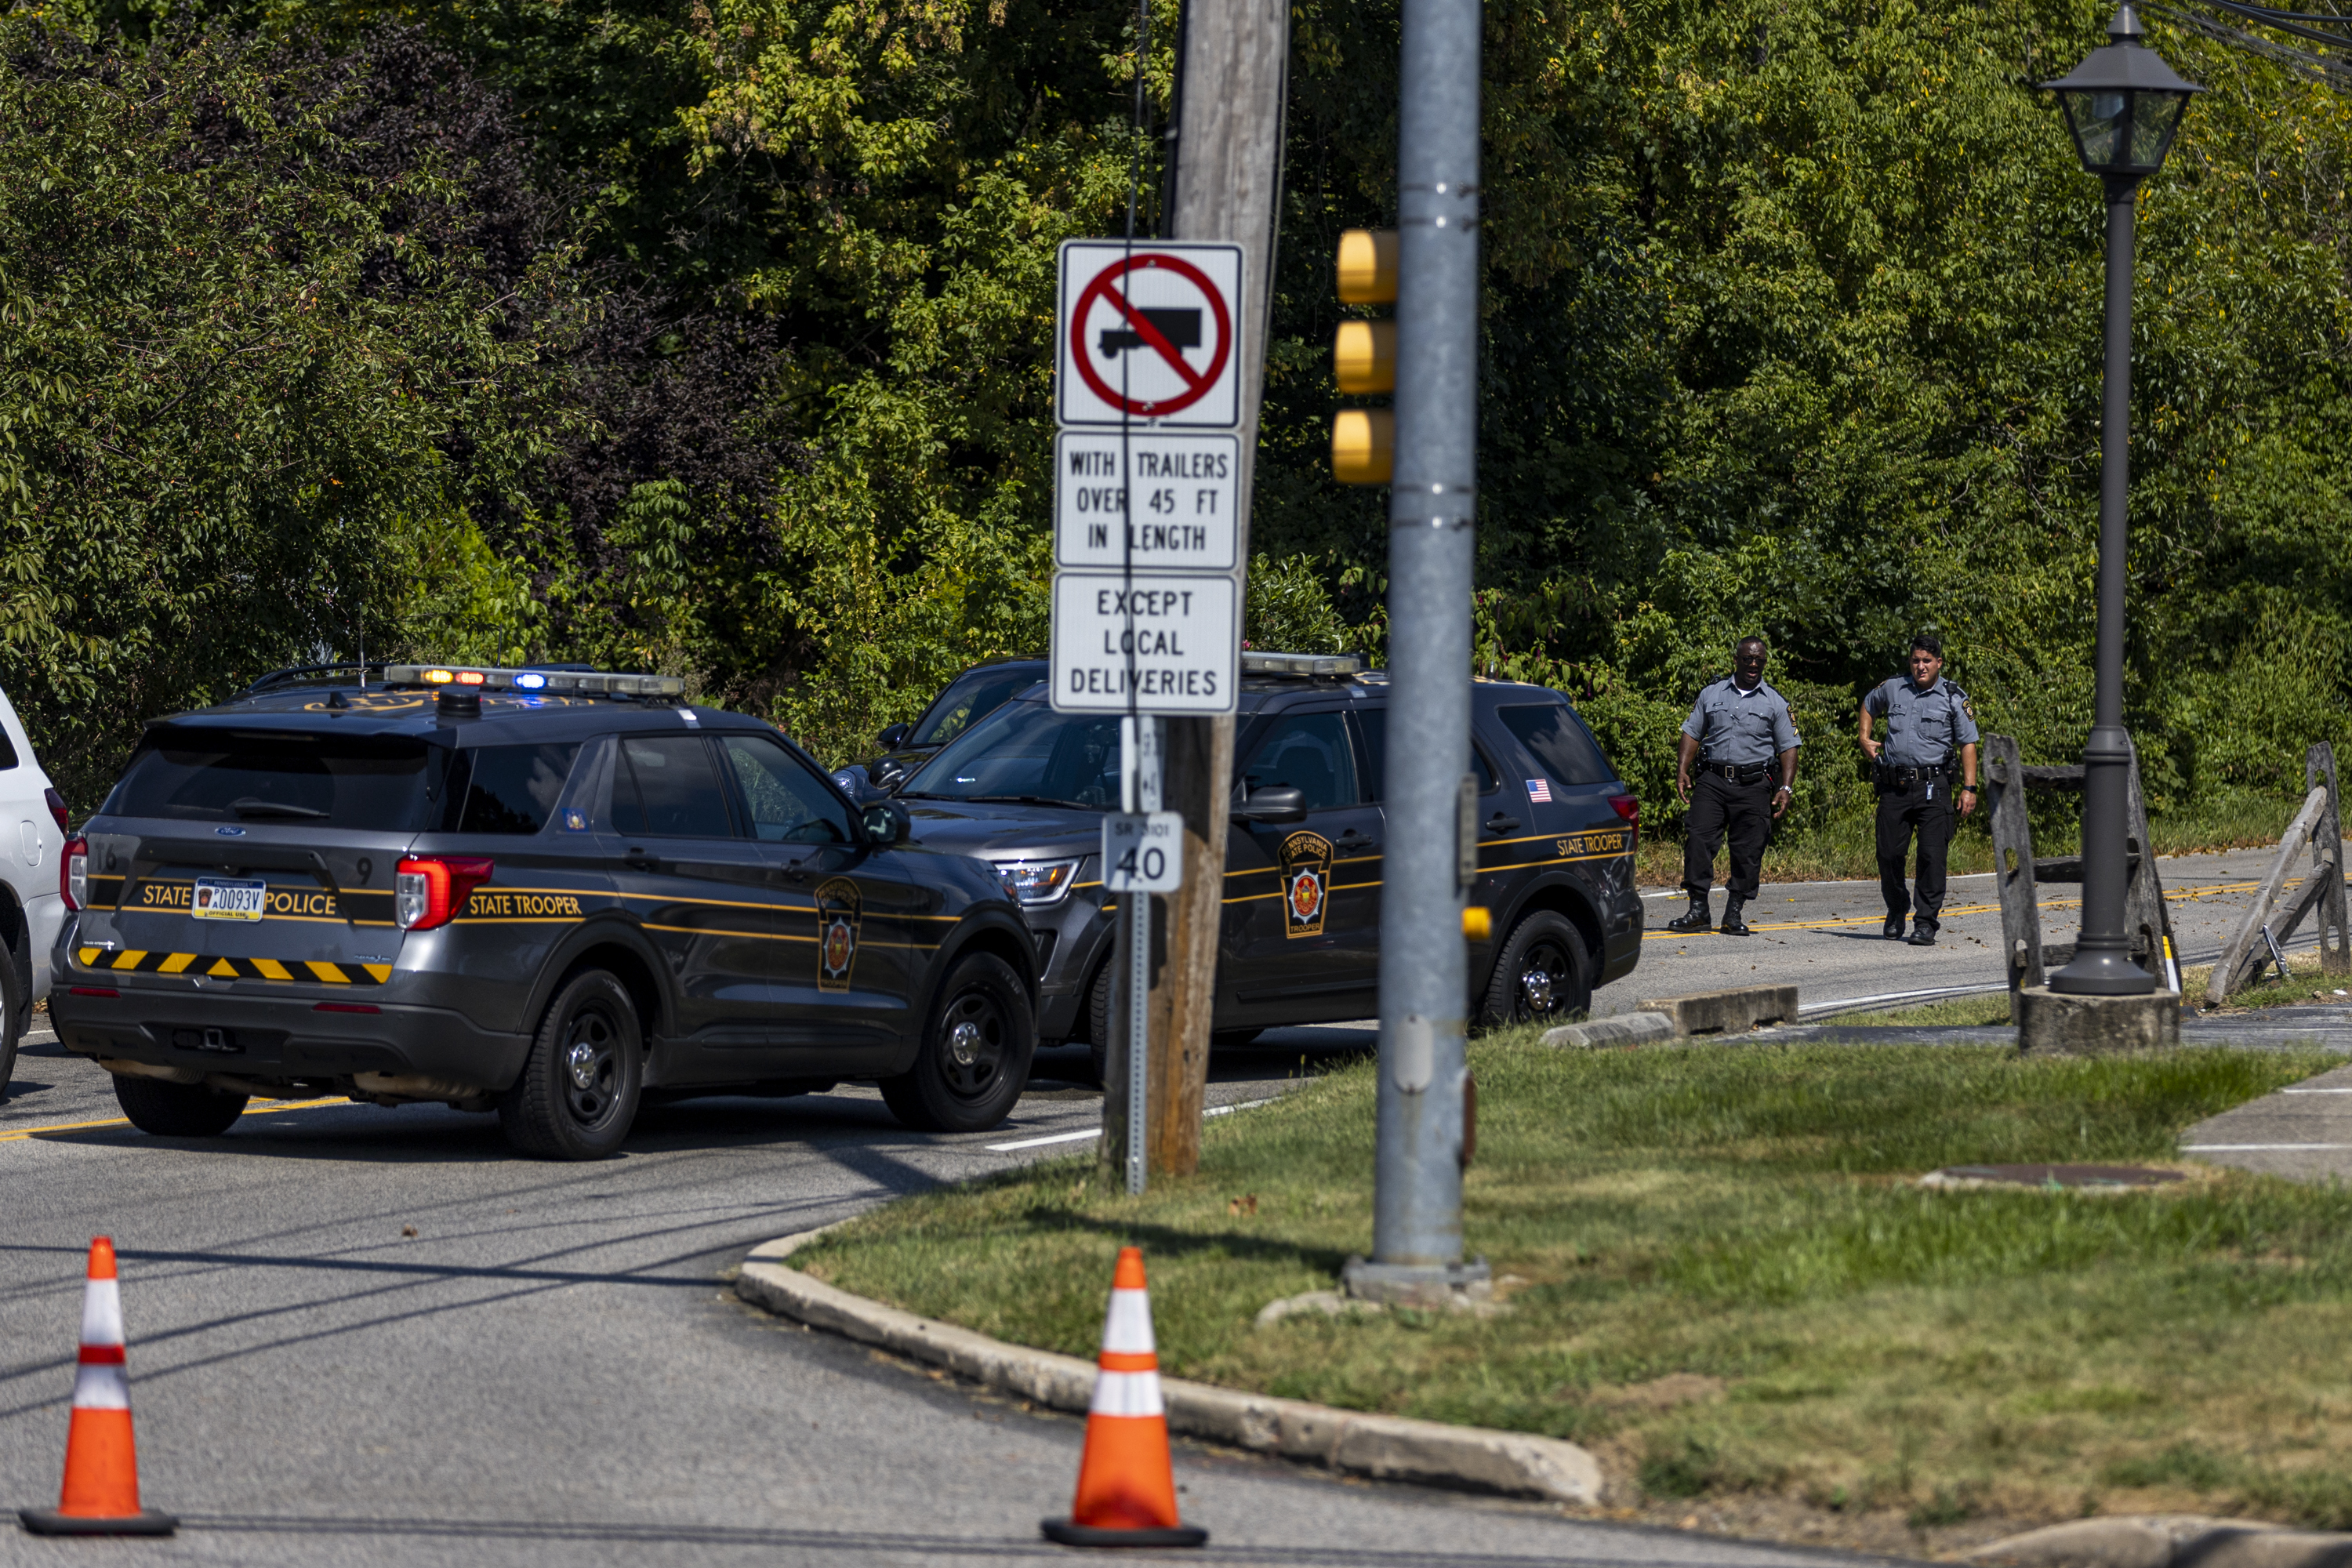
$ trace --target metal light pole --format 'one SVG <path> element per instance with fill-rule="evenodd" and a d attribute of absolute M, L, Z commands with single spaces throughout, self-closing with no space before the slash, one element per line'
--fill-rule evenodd
<path fill-rule="evenodd" d="M 1457 848 L 1457 796 L 1468 763 L 1478 344 L 1478 182 L 1481 17 L 1480 0 L 1404 0 L 1402 8 L 1395 454 L 1390 508 L 1391 704 L 1385 763 L 1388 822 L 1381 933 L 1380 1048 L 1373 1261 L 1350 1260 L 1345 1284 L 1360 1298 L 1432 1300 L 1484 1285 L 1486 1266 L 1462 1264 L 1461 1196 L 1467 981 Z"/>
<path fill-rule="evenodd" d="M 2095 51 L 2068 77 L 2043 85 L 2059 96 L 2084 169 L 2103 178 L 2106 201 L 2105 324 L 2094 721 L 2084 752 L 2082 923 L 2074 958 L 2048 982 L 2053 991 L 2083 995 L 2126 995 L 2151 992 L 2156 975 L 2133 963 L 2126 924 L 2127 784 L 2132 749 L 2123 724 L 2122 688 L 2128 521 L 2128 426 L 2135 202 L 2139 184 L 2160 168 L 2190 94 L 2203 90 L 2180 78 L 2142 41 L 2143 31 L 2131 4 L 2120 4 L 2107 29 L 2113 44 Z"/>

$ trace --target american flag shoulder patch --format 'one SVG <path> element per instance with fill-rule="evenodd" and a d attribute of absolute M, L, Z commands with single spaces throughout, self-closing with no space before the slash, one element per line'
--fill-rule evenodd
<path fill-rule="evenodd" d="M 1537 804 L 1550 804 L 1551 796 L 1548 780 L 1540 778 L 1526 780 L 1528 790 L 1531 802 Z"/>

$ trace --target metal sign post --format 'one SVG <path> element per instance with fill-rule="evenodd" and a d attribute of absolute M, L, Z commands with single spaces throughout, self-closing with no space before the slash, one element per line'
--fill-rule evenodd
<path fill-rule="evenodd" d="M 1118 920 L 1125 952 L 1126 1079 L 1125 1177 L 1129 1194 L 1146 1190 L 1150 1145 L 1148 1042 L 1153 895 L 1180 889 L 1183 873 L 1183 821 L 1161 808 L 1161 715 L 1223 715 L 1237 710 L 1241 590 L 1241 403 L 1243 250 L 1236 246 L 1139 240 L 1066 240 L 1060 249 L 1056 330 L 1055 577 L 1053 587 L 1051 700 L 1055 710 L 1121 714 L 1122 811 L 1105 817 L 1102 886 L 1120 899 Z M 1115 1121 L 1107 1105 L 1106 1161 Z"/>

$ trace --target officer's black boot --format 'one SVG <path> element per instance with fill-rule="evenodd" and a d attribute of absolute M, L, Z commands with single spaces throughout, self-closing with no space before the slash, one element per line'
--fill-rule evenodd
<path fill-rule="evenodd" d="M 1673 931 L 1685 933 L 1707 931 L 1713 924 L 1708 898 L 1696 897 L 1691 900 L 1689 908 L 1685 915 L 1668 922 L 1665 929 Z"/>
<path fill-rule="evenodd" d="M 1743 916 L 1744 900 L 1735 894 L 1727 900 L 1725 913 L 1718 930 L 1721 934 L 1742 935 L 1751 934 L 1749 927 L 1745 923 Z"/>
<path fill-rule="evenodd" d="M 1906 917 L 1901 914 L 1890 913 L 1886 918 L 1883 930 L 1883 937 L 1887 940 L 1901 940 L 1904 936 Z"/>
<path fill-rule="evenodd" d="M 1923 921 L 1915 921 L 1912 933 L 1906 940 L 1909 944 L 1920 946 L 1935 945 L 1937 929 L 1936 924 Z"/>

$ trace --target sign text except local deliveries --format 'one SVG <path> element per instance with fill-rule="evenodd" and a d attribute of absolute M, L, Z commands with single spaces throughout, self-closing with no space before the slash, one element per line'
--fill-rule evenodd
<path fill-rule="evenodd" d="M 1234 712 L 1237 690 L 1237 585 L 1232 576 L 1064 570 L 1053 580 L 1052 705 L 1062 711 L 1124 712 L 1132 700 L 1139 711 L 1162 715 Z"/>
<path fill-rule="evenodd" d="M 1117 567 L 1130 563 L 1139 570 L 1231 570 L 1236 563 L 1235 503 L 1238 491 L 1239 438 L 1232 435 L 1089 431 L 1062 431 L 1055 440 L 1055 561 L 1061 566 Z M 1123 530 L 1132 536 L 1132 558 L 1127 553 Z"/>

